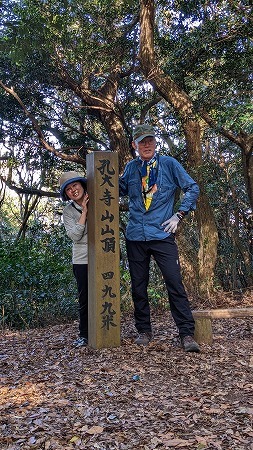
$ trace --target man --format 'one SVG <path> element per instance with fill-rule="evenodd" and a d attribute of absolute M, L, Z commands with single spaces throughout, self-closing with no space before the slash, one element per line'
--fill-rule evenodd
<path fill-rule="evenodd" d="M 172 316 L 178 328 L 183 349 L 188 352 L 199 352 L 200 348 L 193 338 L 194 332 L 194 319 L 191 312 L 187 295 L 182 282 L 177 246 L 175 240 L 175 233 L 180 223 L 188 212 L 195 209 L 199 190 L 198 186 L 176 159 L 156 153 L 156 142 L 154 129 L 149 125 L 136 125 L 133 134 L 133 140 L 132 144 L 139 156 L 126 165 L 123 175 L 120 179 L 120 196 L 129 196 L 129 220 L 126 232 L 126 245 L 130 271 L 134 306 L 135 325 L 139 334 L 134 343 L 141 345 L 146 345 L 152 340 L 153 336 L 150 318 L 150 310 L 147 291 L 149 279 L 149 265 L 152 254 L 161 271 L 167 288 Z M 178 212 L 173 213 L 175 194 L 179 187 L 184 193 Z"/>
<path fill-rule="evenodd" d="M 77 348 L 88 345 L 88 249 L 87 226 L 87 218 L 89 197 L 86 191 L 86 178 L 77 172 L 73 171 L 69 171 L 62 174 L 59 181 L 60 187 L 60 195 L 62 200 L 68 202 L 63 211 L 63 221 L 68 236 L 72 241 L 72 258 L 73 272 L 77 282 L 79 305 L 79 336 L 74 342 L 74 346 Z"/>

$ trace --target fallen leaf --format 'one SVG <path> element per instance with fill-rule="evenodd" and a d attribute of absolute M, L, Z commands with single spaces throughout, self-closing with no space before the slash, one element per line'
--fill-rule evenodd
<path fill-rule="evenodd" d="M 74 443 L 80 439 L 80 437 L 78 436 L 73 436 L 70 440 L 69 442 L 72 443 Z"/>
<path fill-rule="evenodd" d="M 94 426 L 89 429 L 87 431 L 88 434 L 99 434 L 103 432 L 104 428 L 100 426 Z"/>

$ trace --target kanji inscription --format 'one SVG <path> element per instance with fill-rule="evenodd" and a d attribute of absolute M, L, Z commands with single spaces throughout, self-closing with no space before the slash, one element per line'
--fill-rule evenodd
<path fill-rule="evenodd" d="M 89 256 L 89 329 L 92 329 L 89 339 L 89 344 L 94 347 L 117 346 L 120 344 L 120 291 L 119 287 L 120 283 L 119 276 L 119 223 L 118 200 L 118 159 L 117 154 L 110 152 L 96 152 L 87 155 L 88 181 L 88 189 L 90 200 L 88 218 Z"/>

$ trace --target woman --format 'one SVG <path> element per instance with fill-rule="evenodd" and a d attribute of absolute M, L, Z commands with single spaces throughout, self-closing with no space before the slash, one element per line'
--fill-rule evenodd
<path fill-rule="evenodd" d="M 63 221 L 68 236 L 72 241 L 72 257 L 73 271 L 77 284 L 79 300 L 79 336 L 74 342 L 75 348 L 87 346 L 88 342 L 88 252 L 87 229 L 87 214 L 88 210 L 87 206 L 89 199 L 86 189 L 86 178 L 77 172 L 73 171 L 62 173 L 60 180 L 60 191 L 61 199 L 68 202 L 63 211 Z"/>

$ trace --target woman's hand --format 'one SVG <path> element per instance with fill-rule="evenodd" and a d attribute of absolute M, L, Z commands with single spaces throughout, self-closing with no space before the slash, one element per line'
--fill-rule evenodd
<path fill-rule="evenodd" d="M 88 193 L 87 192 L 84 196 L 84 197 L 82 201 L 81 208 L 82 206 L 82 212 L 87 214 L 88 209 L 88 205 L 89 199 Z"/>

